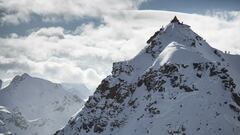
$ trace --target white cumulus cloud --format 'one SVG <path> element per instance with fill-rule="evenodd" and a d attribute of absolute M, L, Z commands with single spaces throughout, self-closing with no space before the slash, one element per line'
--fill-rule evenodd
<path fill-rule="evenodd" d="M 17 74 L 25 72 L 41 77 L 59 82 L 80 82 L 86 84 L 89 88 L 94 89 L 104 77 L 110 74 L 111 70 L 112 62 L 133 58 L 146 44 L 147 39 L 164 25 L 168 24 L 171 19 L 176 15 L 185 23 L 191 26 L 192 29 L 206 39 L 209 44 L 214 47 L 224 51 L 225 50 L 240 54 L 240 39 L 236 37 L 240 34 L 240 12 L 234 12 L 214 13 L 204 15 L 181 13 L 165 11 L 141 10 L 125 10 L 117 12 L 111 12 L 102 15 L 104 23 L 96 27 L 95 27 L 90 23 L 81 25 L 73 31 L 67 31 L 60 27 L 55 27 L 41 28 L 33 32 L 26 36 L 21 36 L 13 34 L 5 38 L 0 38 L 0 76 L 6 80 Z M 122 6 L 117 7 L 126 9 L 133 6 Z"/>
<path fill-rule="evenodd" d="M 38 15 L 42 17 L 43 21 L 55 21 L 60 19 L 61 20 L 67 20 L 67 21 L 78 18 L 89 17 L 101 17 L 102 14 L 106 14 L 113 11 L 124 10 L 136 9 L 144 0 L 0 0 L 0 10 L 3 12 L 0 21 L 2 25 L 7 24 L 18 24 L 22 22 L 28 22 L 31 20 L 31 16 L 34 15 Z"/>

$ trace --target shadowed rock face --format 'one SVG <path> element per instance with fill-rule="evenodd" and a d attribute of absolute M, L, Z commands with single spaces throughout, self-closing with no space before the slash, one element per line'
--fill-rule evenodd
<path fill-rule="evenodd" d="M 240 131 L 238 117 L 240 120 L 240 98 L 238 88 L 239 80 L 233 76 L 232 72 L 223 53 L 212 48 L 198 35 L 192 31 L 188 25 L 180 23 L 178 19 L 174 17 L 170 24 L 156 32 L 147 42 L 148 45 L 137 55 L 131 60 L 114 63 L 113 66 L 112 74 L 105 78 L 98 87 L 93 95 L 87 101 L 84 108 L 74 118 L 70 119 L 68 123 L 63 129 L 56 132 L 55 135 L 90 135 L 94 134 L 109 135 L 120 135 L 124 134 L 139 135 L 144 135 L 148 134 L 153 135 L 184 135 L 188 134 L 201 135 L 207 132 L 212 135 L 238 134 Z"/>

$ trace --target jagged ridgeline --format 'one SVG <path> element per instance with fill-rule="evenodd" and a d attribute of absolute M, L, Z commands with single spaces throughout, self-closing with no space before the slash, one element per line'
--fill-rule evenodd
<path fill-rule="evenodd" d="M 97 88 L 93 96 L 89 98 L 81 112 L 69 120 L 68 124 L 62 129 L 56 132 L 56 135 L 91 135 L 95 134 L 108 135 L 143 135 L 147 134 L 152 135 L 203 135 L 207 134 L 214 135 L 238 135 L 240 132 L 240 119 L 239 72 L 233 63 L 235 62 L 230 54 L 225 54 L 218 50 L 213 48 L 200 36 L 192 31 L 188 25 L 179 22 L 176 16 L 175 18 L 166 26 L 157 31 L 147 42 L 147 46 L 133 58 L 127 61 L 117 62 L 113 64 L 112 74 L 106 77 Z"/>

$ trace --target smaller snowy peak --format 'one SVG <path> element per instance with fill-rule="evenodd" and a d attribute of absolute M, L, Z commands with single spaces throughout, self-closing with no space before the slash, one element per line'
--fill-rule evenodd
<path fill-rule="evenodd" d="M 44 89 L 44 85 L 42 84 L 46 84 L 50 86 L 56 88 L 54 89 L 62 88 L 61 84 L 57 83 L 54 83 L 50 81 L 40 78 L 33 76 L 35 77 L 28 75 L 30 74 L 25 73 L 21 75 L 16 75 L 12 80 L 10 83 L 6 88 L 8 89 L 14 87 L 21 87 L 30 86 L 34 88 L 36 86 L 43 87 Z"/>
<path fill-rule="evenodd" d="M 25 73 L 21 75 L 15 76 L 11 83 L 6 87 L 0 91 L 0 105 L 7 107 L 9 111 L 13 114 L 18 113 L 22 115 L 17 118 L 17 120 L 21 119 L 21 124 L 23 121 L 23 128 L 15 126 L 11 123 L 7 126 L 13 134 L 24 135 L 42 134 L 45 135 L 52 134 L 58 129 L 62 127 L 66 124 L 68 119 L 80 109 L 83 105 L 84 101 L 80 98 L 81 92 L 80 94 L 72 92 L 63 88 L 61 84 L 56 83 L 43 79 L 37 77 L 31 76 Z M 5 117 L 8 116 L 1 117 L 1 113 L 3 109 L 2 110 L 0 106 L 0 121 L 3 121 L 6 125 Z"/>

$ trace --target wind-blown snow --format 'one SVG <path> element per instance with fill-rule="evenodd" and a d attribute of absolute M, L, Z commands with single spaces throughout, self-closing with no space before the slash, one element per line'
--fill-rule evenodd
<path fill-rule="evenodd" d="M 158 67 L 163 65 L 166 64 L 170 63 L 183 64 L 190 64 L 196 61 L 201 62 L 208 62 L 206 61 L 208 60 L 203 57 L 199 57 L 199 52 L 198 52 L 188 47 L 186 47 L 183 45 L 179 44 L 175 42 L 173 42 L 170 44 L 162 51 L 157 60 L 158 63 L 160 63 L 160 65 L 158 65 Z"/>

